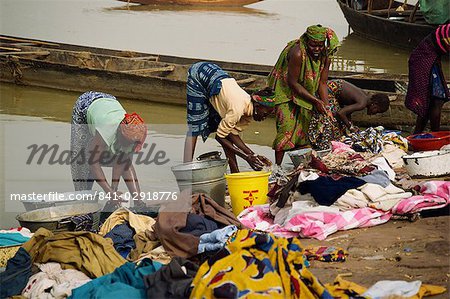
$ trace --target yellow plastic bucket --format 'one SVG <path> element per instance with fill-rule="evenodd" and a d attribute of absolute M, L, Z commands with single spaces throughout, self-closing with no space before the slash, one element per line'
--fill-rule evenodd
<path fill-rule="evenodd" d="M 271 172 L 259 171 L 255 171 L 253 172 L 244 172 L 225 175 L 231 200 L 232 209 L 233 213 L 237 216 L 246 208 L 257 205 L 265 204 L 267 200 L 268 186 L 268 179 Z"/>

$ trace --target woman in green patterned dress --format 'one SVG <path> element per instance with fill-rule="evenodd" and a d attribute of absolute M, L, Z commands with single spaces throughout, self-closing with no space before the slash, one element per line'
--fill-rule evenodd
<path fill-rule="evenodd" d="M 284 152 L 300 148 L 309 145 L 308 131 L 312 110 L 316 109 L 319 113 L 327 114 L 325 107 L 328 103 L 327 81 L 331 55 L 336 51 L 339 43 L 337 36 L 332 29 L 318 25 L 308 26 L 306 31 L 299 39 L 289 42 L 280 55 L 268 78 L 268 85 L 275 91 L 276 101 L 276 122 L 277 134 L 272 146 L 275 151 L 275 161 L 277 165 L 281 165 L 284 156 Z"/>

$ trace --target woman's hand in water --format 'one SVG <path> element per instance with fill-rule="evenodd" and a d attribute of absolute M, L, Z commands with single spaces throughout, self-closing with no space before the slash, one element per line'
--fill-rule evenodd
<path fill-rule="evenodd" d="M 263 168 L 265 164 L 258 158 L 258 155 L 254 154 L 248 154 L 246 158 L 246 160 L 248 163 L 252 168 L 253 169 L 258 171 L 262 169 Z"/>
<path fill-rule="evenodd" d="M 111 212 L 112 212 L 121 207 L 121 205 L 123 202 L 127 202 L 123 199 L 122 198 L 122 192 L 118 191 L 114 191 L 110 192 L 107 192 L 105 198 L 108 199 L 104 207 L 104 211 Z"/>
<path fill-rule="evenodd" d="M 261 155 L 257 155 L 258 159 L 265 165 L 263 166 L 271 166 L 272 164 L 272 162 L 266 157 Z"/>

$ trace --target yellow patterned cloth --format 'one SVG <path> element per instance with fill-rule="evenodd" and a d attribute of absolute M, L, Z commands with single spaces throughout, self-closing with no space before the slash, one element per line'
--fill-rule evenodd
<path fill-rule="evenodd" d="M 355 283 L 348 281 L 344 279 L 338 275 L 333 283 L 324 285 L 326 288 L 334 298 L 346 299 L 357 298 L 368 298 L 361 295 L 367 291 L 366 288 Z M 424 297 L 437 295 L 445 292 L 446 288 L 439 286 L 432 285 L 426 284 L 422 284 L 417 294 L 411 297 L 408 297 L 408 299 L 420 299 Z M 393 296 L 387 298 L 401 298 Z"/>
<path fill-rule="evenodd" d="M 289 239 L 276 237 L 272 234 L 267 234 L 246 230 L 239 230 L 228 245 L 202 265 L 192 283 L 193 287 L 191 298 L 258 298 L 262 297 L 279 298 L 332 298 L 326 289 L 310 271 L 305 267 L 302 247 L 298 238 Z"/>
<path fill-rule="evenodd" d="M 20 245 L 16 246 L 0 247 L 0 267 L 6 267 L 7 261 L 14 256 L 20 247 Z"/>

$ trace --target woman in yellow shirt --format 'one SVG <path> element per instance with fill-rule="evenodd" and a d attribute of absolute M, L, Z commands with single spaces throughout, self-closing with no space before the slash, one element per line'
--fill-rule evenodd
<path fill-rule="evenodd" d="M 188 130 L 185 143 L 184 162 L 192 161 L 198 136 L 202 136 L 204 142 L 211 132 L 216 132 L 216 139 L 222 146 L 229 161 L 230 171 L 234 173 L 239 172 L 236 156 L 243 157 L 254 170 L 260 170 L 266 165 L 272 164 L 266 157 L 255 154 L 242 140 L 239 135 L 248 125 L 252 119 L 262 121 L 272 112 L 275 102 L 273 98 L 273 92 L 269 89 L 250 95 L 239 86 L 236 81 L 218 66 L 208 62 L 199 62 L 192 65 L 189 69 L 187 83 L 187 116 Z"/>

